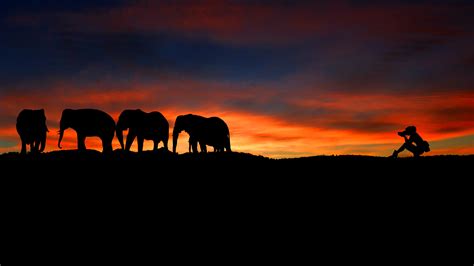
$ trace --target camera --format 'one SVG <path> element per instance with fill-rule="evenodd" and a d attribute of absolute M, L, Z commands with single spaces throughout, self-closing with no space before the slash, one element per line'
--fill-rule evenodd
<path fill-rule="evenodd" d="M 403 137 L 407 135 L 407 132 L 405 131 L 401 131 L 403 132 L 398 132 L 397 134 L 402 137 Z"/>

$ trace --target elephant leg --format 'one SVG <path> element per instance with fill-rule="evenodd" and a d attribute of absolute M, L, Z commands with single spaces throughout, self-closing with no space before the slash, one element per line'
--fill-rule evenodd
<path fill-rule="evenodd" d="M 86 136 L 82 135 L 83 134 L 79 134 L 77 135 L 78 141 L 78 150 L 86 150 L 85 142 Z"/>
<path fill-rule="evenodd" d="M 138 152 L 142 152 L 143 150 L 143 146 L 144 138 L 142 137 L 137 137 L 138 151 Z"/>
<path fill-rule="evenodd" d="M 112 153 L 113 151 L 112 146 L 113 145 L 109 144 L 105 146 L 104 145 L 103 152 L 104 153 Z"/>
<path fill-rule="evenodd" d="M 30 147 L 30 153 L 34 153 L 34 144 L 32 141 L 29 145 Z"/>
<path fill-rule="evenodd" d="M 194 142 L 190 142 L 190 143 L 192 147 L 192 151 L 193 153 L 197 153 L 198 152 L 197 147 L 197 141 L 192 141 Z"/>
<path fill-rule="evenodd" d="M 103 153 L 109 153 L 113 152 L 112 145 L 112 140 L 110 139 L 102 139 Z"/>
<path fill-rule="evenodd" d="M 200 141 L 199 145 L 200 143 L 201 153 L 207 153 L 207 149 L 206 144 L 205 144 L 201 142 Z"/>
<path fill-rule="evenodd" d="M 195 148 L 193 146 L 196 141 L 196 145 L 197 143 L 197 142 L 195 138 L 196 137 L 190 136 L 188 140 L 188 151 L 190 154 L 193 150 L 193 153 Z M 197 146 L 196 149 L 197 151 Z"/>
<path fill-rule="evenodd" d="M 158 147 L 159 140 L 155 140 L 157 139 L 153 140 L 154 146 L 153 147 L 153 151 L 155 151 L 159 148 Z"/>
<path fill-rule="evenodd" d="M 131 146 L 135 138 L 135 136 L 134 132 L 129 132 L 127 136 L 126 144 L 125 149 L 126 151 L 130 151 Z"/>
<path fill-rule="evenodd" d="M 168 151 L 168 138 L 164 138 L 166 139 L 163 139 L 163 144 L 166 151 Z"/>
<path fill-rule="evenodd" d="M 34 140 L 32 143 L 32 153 L 37 153 L 39 149 L 39 142 L 38 140 Z"/>
<path fill-rule="evenodd" d="M 21 143 L 21 154 L 26 154 L 26 144 L 24 140 L 22 138 Z"/>

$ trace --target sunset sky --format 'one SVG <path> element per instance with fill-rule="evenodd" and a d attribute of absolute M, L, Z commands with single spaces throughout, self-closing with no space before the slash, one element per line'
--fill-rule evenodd
<path fill-rule="evenodd" d="M 446 154 L 474 154 L 474 1 L 421 1 L 411 0 L 375 1 L 349 0 L 322 1 L 272 0 L 250 1 L 207 0 L 203 1 L 87 0 L 76 1 L 52 0 L 6 0 L 0 2 L 0 152 L 19 152 L 20 142 L 15 126 L 17 114 L 23 109 L 45 109 L 49 130 L 46 151 L 57 150 L 59 116 L 64 108 L 96 108 L 106 111 L 116 119 L 122 110 L 140 108 L 146 111 L 159 111 L 169 120 L 171 131 L 177 115 L 190 113 L 223 118 L 229 125 L 233 150 L 278 158 L 338 154 L 356 154 L 389 156 L 404 140 L 395 133 L 410 125 L 416 125 L 422 137 L 430 142 L 432 151 L 427 155 Z M 64 133 L 63 149 L 76 149 L 76 133 L 71 128 Z M 178 153 L 186 152 L 188 136 L 184 132 L 180 135 Z M 101 149 L 99 139 L 87 138 L 87 148 Z M 149 140 L 144 147 L 149 150 L 153 145 Z M 120 147 L 114 139 L 114 148 Z"/>

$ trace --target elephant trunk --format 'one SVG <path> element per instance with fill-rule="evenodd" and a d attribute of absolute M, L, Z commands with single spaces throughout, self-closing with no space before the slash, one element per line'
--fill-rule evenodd
<path fill-rule="evenodd" d="M 124 149 L 123 136 L 123 130 L 119 127 L 117 125 L 116 133 L 117 139 L 118 139 L 121 146 L 122 150 Z"/>
<path fill-rule="evenodd" d="M 60 146 L 63 136 L 64 132 L 64 129 L 60 129 L 59 133 L 58 148 L 61 149 L 63 148 Z"/>
<path fill-rule="evenodd" d="M 45 131 L 44 134 L 41 139 L 40 142 L 40 147 L 39 152 L 43 152 L 45 148 L 46 138 L 47 134 Z"/>

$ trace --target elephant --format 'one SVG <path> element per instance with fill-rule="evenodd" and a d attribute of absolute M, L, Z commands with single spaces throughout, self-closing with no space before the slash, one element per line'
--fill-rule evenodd
<path fill-rule="evenodd" d="M 112 143 L 115 133 L 115 121 L 110 115 L 100 110 L 94 109 L 65 109 L 62 113 L 60 124 L 58 147 L 62 149 L 60 145 L 63 137 L 64 131 L 69 128 L 71 128 L 75 130 L 77 134 L 78 150 L 86 150 L 85 139 L 87 137 L 97 136 L 101 139 L 104 153 L 112 152 Z"/>
<path fill-rule="evenodd" d="M 196 142 L 196 141 L 191 138 L 187 141 L 189 142 L 188 152 L 191 153 L 192 151 L 193 143 Z M 214 147 L 214 152 L 221 152 L 225 151 L 223 149 Z M 207 149 L 205 145 L 201 147 L 201 150 L 207 152 Z"/>
<path fill-rule="evenodd" d="M 117 124 L 116 131 L 116 135 L 120 143 L 122 149 L 129 150 L 136 136 L 138 144 L 138 152 L 142 152 L 144 140 L 153 140 L 154 145 L 153 150 L 157 150 L 158 145 L 160 141 L 163 141 L 164 147 L 168 151 L 169 128 L 169 124 L 166 118 L 159 112 L 153 112 L 147 113 L 139 109 L 134 110 L 124 110 L 120 115 Z M 126 144 L 124 149 L 123 136 L 123 131 L 128 129 Z"/>
<path fill-rule="evenodd" d="M 177 140 L 181 131 L 185 131 L 190 135 L 189 144 L 192 148 L 193 153 L 197 153 L 197 143 L 199 142 L 201 148 L 201 152 L 207 152 L 206 145 L 213 146 L 216 151 L 231 151 L 229 130 L 227 125 L 221 118 L 215 117 L 206 118 L 198 115 L 188 114 L 186 115 L 181 115 L 176 118 L 173 131 L 173 153 L 176 153 Z"/>
<path fill-rule="evenodd" d="M 19 113 L 17 119 L 16 128 L 21 140 L 21 154 L 26 154 L 26 145 L 30 145 L 30 152 L 33 153 L 39 152 L 43 152 L 45 148 L 47 133 L 49 131 L 46 124 L 46 118 L 44 109 L 37 110 L 25 109 Z M 40 146 L 38 150 L 38 145 Z"/>

